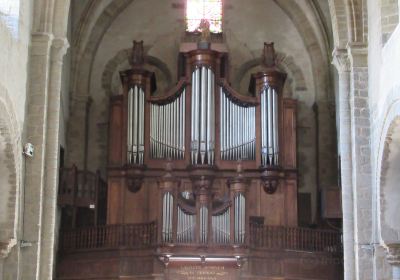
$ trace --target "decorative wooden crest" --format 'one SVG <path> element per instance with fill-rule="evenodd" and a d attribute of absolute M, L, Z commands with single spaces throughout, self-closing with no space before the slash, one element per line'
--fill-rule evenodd
<path fill-rule="evenodd" d="M 131 53 L 130 63 L 132 67 L 139 67 L 143 66 L 144 62 L 144 50 L 143 41 L 135 41 L 134 39 L 133 43 L 132 54 Z"/>
<path fill-rule="evenodd" d="M 273 42 L 271 43 L 264 43 L 264 48 L 262 62 L 264 66 L 268 68 L 272 68 L 276 66 L 276 58 L 277 58 L 274 47 L 274 43 Z"/>

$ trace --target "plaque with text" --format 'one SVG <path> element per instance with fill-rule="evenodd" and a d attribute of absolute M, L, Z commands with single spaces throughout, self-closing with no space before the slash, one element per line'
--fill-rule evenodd
<path fill-rule="evenodd" d="M 169 280 L 233 280 L 237 279 L 238 269 L 234 267 L 230 266 L 218 265 L 213 265 L 190 264 L 186 265 L 175 265 L 169 268 L 167 274 Z"/>

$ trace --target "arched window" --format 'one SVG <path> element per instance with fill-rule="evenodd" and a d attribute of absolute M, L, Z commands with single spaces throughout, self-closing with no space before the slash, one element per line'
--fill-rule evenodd
<path fill-rule="evenodd" d="M 17 37 L 18 35 L 19 18 L 20 0 L 1 0 L 0 3 L 0 18 L 10 30 L 14 37 Z"/>
<path fill-rule="evenodd" d="M 208 20 L 210 24 L 210 33 L 222 33 L 222 0 L 187 0 L 186 13 L 186 20 L 187 26 L 186 31 L 191 32 L 195 32 L 199 30 L 199 26 L 202 19 Z"/>

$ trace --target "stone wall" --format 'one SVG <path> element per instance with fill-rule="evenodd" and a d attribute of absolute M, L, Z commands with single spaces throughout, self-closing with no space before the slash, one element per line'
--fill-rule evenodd
<path fill-rule="evenodd" d="M 30 34 L 32 10 L 31 0 L 16 0 L 9 2 L 14 7 L 9 14 L 6 9 L 1 11 L 0 22 L 0 44 L 1 48 L 0 57 L 0 194 L 0 268 L 0 279 L 17 279 L 17 268 L 19 260 L 18 253 L 18 241 L 21 237 L 20 228 L 21 219 L 20 214 L 20 207 L 22 196 L 23 173 L 22 144 L 24 125 L 28 70 L 27 71 Z M 3 8 L 7 8 L 7 1 L 1 4 Z"/>

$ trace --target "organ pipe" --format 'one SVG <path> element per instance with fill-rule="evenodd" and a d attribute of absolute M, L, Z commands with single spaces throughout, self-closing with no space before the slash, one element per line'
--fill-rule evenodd
<path fill-rule="evenodd" d="M 151 120 L 150 125 L 150 154 L 153 159 L 171 159 L 175 160 L 184 158 L 185 148 L 185 100 L 186 96 L 184 89 L 183 91 L 172 103 L 160 105 L 156 104 L 151 104 L 150 107 Z"/>
<path fill-rule="evenodd" d="M 242 194 L 238 194 L 234 199 L 234 239 L 235 243 L 244 243 L 245 241 L 245 230 L 246 226 L 245 221 L 245 198 Z"/>
<path fill-rule="evenodd" d="M 187 214 L 179 205 L 178 207 L 178 212 L 177 210 L 178 215 L 177 226 L 177 242 L 180 243 L 190 243 L 194 242 L 195 236 L 195 231 L 196 215 Z"/>
<path fill-rule="evenodd" d="M 230 242 L 230 207 L 229 207 L 222 213 L 217 215 L 213 215 L 212 218 L 212 227 L 213 237 L 214 243 L 221 244 L 231 243 Z"/>
<path fill-rule="evenodd" d="M 222 87 L 220 89 L 220 121 L 221 125 L 220 130 L 221 159 L 236 161 L 240 159 L 253 160 L 255 159 L 255 107 L 244 107 L 237 104 L 230 100 Z"/>
<path fill-rule="evenodd" d="M 204 66 L 195 69 L 192 75 L 192 102 L 191 107 L 192 111 L 191 116 L 192 121 L 191 124 L 191 161 L 194 166 L 200 164 L 205 165 L 212 165 L 214 162 L 214 146 L 215 139 L 214 135 L 215 127 L 214 92 L 214 86 L 215 80 L 213 71 Z"/>
<path fill-rule="evenodd" d="M 200 243 L 207 243 L 208 233 L 208 209 L 206 206 L 202 206 L 200 209 L 200 227 L 199 225 L 200 233 Z"/>
<path fill-rule="evenodd" d="M 173 213 L 173 203 L 174 205 L 172 193 L 168 192 L 164 194 L 163 199 L 163 213 L 162 217 L 163 221 L 162 226 L 162 238 L 163 242 L 172 242 L 172 233 Z"/>
<path fill-rule="evenodd" d="M 128 92 L 128 113 L 127 150 L 127 158 L 128 164 L 143 164 L 144 154 L 144 93 L 143 89 L 136 85 Z"/>
<path fill-rule="evenodd" d="M 278 112 L 279 107 L 278 104 L 278 95 L 275 89 L 268 87 L 262 91 L 261 96 L 261 122 L 262 150 L 261 148 L 262 154 L 261 158 L 263 166 L 275 166 L 279 164 L 279 128 L 278 121 L 279 123 Z"/>

